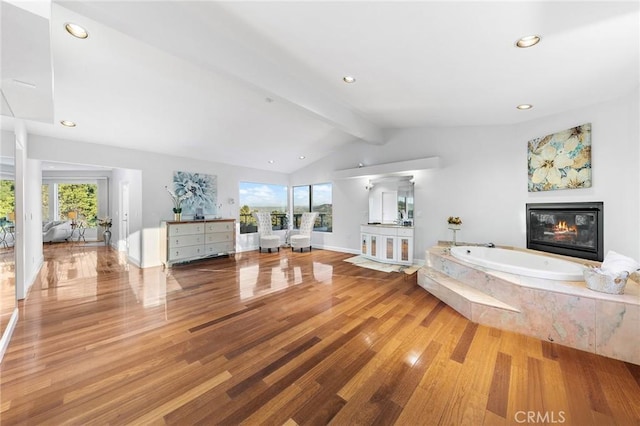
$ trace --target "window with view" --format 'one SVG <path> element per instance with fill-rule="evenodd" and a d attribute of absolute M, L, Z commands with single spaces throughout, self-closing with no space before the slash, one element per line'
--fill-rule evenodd
<path fill-rule="evenodd" d="M 73 220 L 77 222 L 82 222 L 83 226 L 87 228 L 93 228 L 97 226 L 98 206 L 98 185 L 93 183 L 82 183 L 78 184 L 60 183 L 42 184 L 42 217 L 43 221 L 65 220 Z"/>
<path fill-rule="evenodd" d="M 10 180 L 0 180 L 0 222 L 12 222 L 15 218 L 15 186 L 14 181 Z"/>
<path fill-rule="evenodd" d="M 240 182 L 239 200 L 240 206 L 240 234 L 257 232 L 257 224 L 252 212 L 271 212 L 272 226 L 273 230 L 283 229 L 287 229 L 287 209 L 288 203 L 287 190 L 287 186 L 260 183 L 244 182 Z"/>
<path fill-rule="evenodd" d="M 294 228 L 298 229 L 300 221 L 303 212 L 317 212 L 318 214 L 314 226 L 314 231 L 321 232 L 332 232 L 332 183 L 317 184 L 304 186 L 297 186 L 293 188 L 293 212 Z"/>

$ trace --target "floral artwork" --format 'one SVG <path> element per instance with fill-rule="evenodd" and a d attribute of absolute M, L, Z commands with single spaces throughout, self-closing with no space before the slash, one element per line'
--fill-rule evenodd
<path fill-rule="evenodd" d="M 528 141 L 528 191 L 533 192 L 564 189 L 586 188 L 591 187 L 591 124 L 587 123 L 573 128 Z"/>
<path fill-rule="evenodd" d="M 198 208 L 202 208 L 203 214 L 216 214 L 217 190 L 217 176 L 199 173 L 175 171 L 173 178 L 173 192 L 180 201 L 180 206 L 183 214 L 196 214 Z"/>

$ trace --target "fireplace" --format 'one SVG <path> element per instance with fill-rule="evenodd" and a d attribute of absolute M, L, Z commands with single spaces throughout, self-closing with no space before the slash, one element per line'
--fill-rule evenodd
<path fill-rule="evenodd" d="M 603 261 L 603 202 L 577 202 L 575 203 L 543 203 L 526 205 L 527 239 L 527 248 L 546 252 L 599 261 Z"/>

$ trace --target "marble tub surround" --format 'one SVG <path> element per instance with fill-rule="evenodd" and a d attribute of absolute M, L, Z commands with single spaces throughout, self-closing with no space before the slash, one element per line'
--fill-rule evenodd
<path fill-rule="evenodd" d="M 419 271 L 418 284 L 450 305 L 467 318 L 478 323 L 516 332 L 640 365 L 640 285 L 630 279 L 623 295 L 601 293 L 588 289 L 584 281 L 557 281 L 516 275 L 503 272 L 494 272 L 482 267 L 470 265 L 453 257 L 443 245 L 429 248 L 426 254 L 427 264 Z M 482 303 L 482 294 L 495 301 L 500 303 Z M 577 263 L 593 265 L 598 264 L 580 259 Z"/>

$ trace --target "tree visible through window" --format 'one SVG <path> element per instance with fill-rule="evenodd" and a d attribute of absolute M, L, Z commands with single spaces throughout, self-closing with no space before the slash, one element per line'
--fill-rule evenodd
<path fill-rule="evenodd" d="M 295 229 L 299 227 L 300 219 L 303 212 L 319 212 L 314 225 L 314 231 L 321 232 L 332 232 L 332 183 L 324 183 L 304 186 L 297 186 L 293 188 L 293 203 L 294 225 Z"/>
<path fill-rule="evenodd" d="M 241 206 L 240 211 L 240 234 L 257 232 L 257 224 L 252 212 L 262 211 L 271 213 L 272 223 L 273 229 L 287 229 L 287 186 L 260 183 L 240 182 L 240 187 L 239 202 Z"/>
<path fill-rule="evenodd" d="M 0 220 L 7 220 L 9 214 L 15 211 L 15 185 L 14 181 L 10 180 L 0 180 Z"/>
<path fill-rule="evenodd" d="M 58 210 L 61 219 L 67 219 L 69 212 L 73 211 L 77 213 L 77 219 L 85 222 L 90 227 L 95 227 L 97 218 L 97 184 L 58 184 Z"/>

